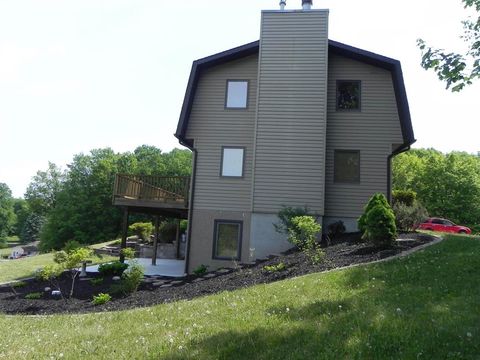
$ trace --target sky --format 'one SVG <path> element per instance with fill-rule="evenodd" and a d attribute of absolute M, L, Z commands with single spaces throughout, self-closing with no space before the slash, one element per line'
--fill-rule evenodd
<path fill-rule="evenodd" d="M 174 135 L 181 108 L 192 61 L 222 51 L 259 39 L 261 10 L 278 9 L 278 0 L 186 0 L 182 1 L 146 0 L 0 0 L 0 182 L 5 182 L 12 190 L 14 196 L 21 197 L 32 177 L 39 170 L 46 170 L 49 160 L 64 168 L 78 152 L 88 153 L 91 149 L 109 147 L 119 152 L 130 151 L 143 144 L 153 145 L 167 151 L 180 146 Z M 433 72 L 427 72 L 420 67 L 420 52 L 416 45 L 417 38 L 422 38 L 432 45 L 458 51 L 466 49 L 460 37 L 462 30 L 461 20 L 469 15 L 460 1 L 416 0 L 395 1 L 383 0 L 314 0 L 314 8 L 330 9 L 328 38 L 400 60 L 402 65 L 416 139 L 415 147 L 432 147 L 445 152 L 458 150 L 476 153 L 480 150 L 477 128 L 480 82 L 459 93 L 448 92 Z M 301 8 L 301 0 L 287 0 L 287 9 Z"/>

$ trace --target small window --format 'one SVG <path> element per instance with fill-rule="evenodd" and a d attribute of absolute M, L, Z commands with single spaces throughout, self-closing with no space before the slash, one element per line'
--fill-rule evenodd
<path fill-rule="evenodd" d="M 220 175 L 224 177 L 243 177 L 244 157 L 244 153 L 245 149 L 241 147 L 222 147 L 222 155 L 221 170 Z"/>
<path fill-rule="evenodd" d="M 334 157 L 334 182 L 360 183 L 360 151 L 354 150 L 335 150 Z"/>
<path fill-rule="evenodd" d="M 244 80 L 228 80 L 227 83 L 227 87 L 226 102 L 225 107 L 228 109 L 247 109 L 248 89 L 248 81 Z"/>
<path fill-rule="evenodd" d="M 337 81 L 337 97 L 336 106 L 337 110 L 360 110 L 360 105 L 361 81 Z"/>
<path fill-rule="evenodd" d="M 215 259 L 232 260 L 240 260 L 241 254 L 242 221 L 215 220 L 213 258 Z"/>

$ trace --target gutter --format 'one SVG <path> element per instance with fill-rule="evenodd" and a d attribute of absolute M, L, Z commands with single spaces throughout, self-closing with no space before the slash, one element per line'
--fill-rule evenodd
<path fill-rule="evenodd" d="M 197 155 L 198 153 L 196 149 L 192 146 L 181 140 L 180 139 L 180 144 L 190 149 L 193 153 L 193 166 L 191 178 L 190 191 L 190 197 L 188 207 L 188 223 L 186 243 L 185 260 L 185 271 L 184 269 L 185 274 L 189 274 L 190 247 L 192 230 L 193 210 L 194 196 L 196 175 L 197 161 Z"/>
<path fill-rule="evenodd" d="M 392 190 L 392 186 L 391 182 L 392 178 L 391 165 L 391 160 L 396 156 L 411 149 L 411 145 L 416 142 L 415 138 L 411 143 L 405 143 L 401 145 L 390 154 L 387 158 L 387 199 L 390 205 L 391 205 L 392 201 L 392 193 L 391 195 Z"/>

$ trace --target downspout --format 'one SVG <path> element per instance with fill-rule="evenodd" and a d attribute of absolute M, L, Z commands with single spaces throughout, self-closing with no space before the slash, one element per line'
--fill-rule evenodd
<path fill-rule="evenodd" d="M 192 230 L 193 210 L 194 196 L 196 175 L 197 155 L 197 150 L 190 145 L 180 140 L 180 143 L 190 149 L 193 153 L 193 166 L 191 178 L 190 191 L 189 201 L 188 208 L 188 222 L 186 242 L 185 263 L 185 271 L 184 269 L 185 275 L 189 273 L 190 244 Z"/>
<path fill-rule="evenodd" d="M 391 164 L 392 158 L 402 153 L 410 150 L 410 144 L 402 144 L 402 145 L 393 151 L 387 158 L 387 199 L 390 205 L 391 205 L 392 201 L 392 195 L 391 193 L 392 191 L 391 186 L 392 188 L 391 179 L 392 181 Z"/>

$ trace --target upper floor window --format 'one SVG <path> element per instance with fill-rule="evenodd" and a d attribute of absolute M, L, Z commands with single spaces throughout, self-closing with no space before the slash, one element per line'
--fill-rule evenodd
<path fill-rule="evenodd" d="M 246 109 L 248 101 L 248 80 L 228 80 L 227 82 L 226 99 L 225 108 L 230 109 Z"/>
<path fill-rule="evenodd" d="M 335 150 L 334 157 L 334 182 L 359 183 L 360 181 L 360 151 L 356 150 Z"/>
<path fill-rule="evenodd" d="M 336 102 L 336 106 L 337 110 L 361 110 L 361 81 L 355 81 L 337 80 Z"/>
<path fill-rule="evenodd" d="M 222 158 L 220 175 L 224 177 L 243 177 L 244 159 L 244 155 L 245 149 L 242 147 L 222 147 Z"/>

